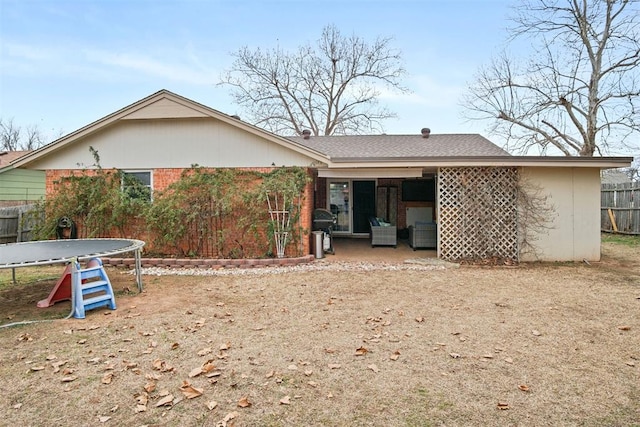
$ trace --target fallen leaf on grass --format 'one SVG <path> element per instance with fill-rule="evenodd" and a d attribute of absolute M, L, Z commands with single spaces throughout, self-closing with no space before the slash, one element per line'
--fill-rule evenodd
<path fill-rule="evenodd" d="M 367 352 L 368 354 L 368 349 L 365 349 L 367 348 L 360 346 L 355 352 L 355 356 L 361 356 L 366 354 Z"/>
<path fill-rule="evenodd" d="M 208 354 L 212 353 L 213 350 L 210 348 L 205 348 L 197 352 L 197 355 L 200 356 L 204 356 Z"/>
<path fill-rule="evenodd" d="M 216 401 L 211 401 L 206 404 L 208 405 L 206 405 L 209 410 L 212 410 L 216 408 L 218 404 Z"/>
<path fill-rule="evenodd" d="M 635 367 L 635 365 L 636 367 L 635 362 L 631 361 L 627 361 L 629 362 L 626 362 L 626 365 L 631 367 Z"/>
<path fill-rule="evenodd" d="M 203 393 L 203 389 L 201 389 L 194 387 L 187 381 L 183 381 L 183 383 L 181 387 L 180 386 L 180 390 L 187 399 L 192 399 L 201 396 Z"/>
<path fill-rule="evenodd" d="M 461 354 L 455 353 L 449 353 L 450 357 L 454 358 L 455 359 L 462 357 L 459 355 Z"/>
<path fill-rule="evenodd" d="M 30 334 L 26 333 L 24 333 L 20 335 L 19 334 L 18 341 L 32 341 L 33 339 L 33 338 Z"/>
<path fill-rule="evenodd" d="M 192 369 L 188 375 L 191 378 L 195 377 L 203 373 L 203 371 L 201 367 L 197 367 L 197 368 Z"/>
<path fill-rule="evenodd" d="M 104 374 L 101 380 L 101 383 L 104 384 L 110 384 L 114 376 L 114 373 L 112 372 L 108 372 Z"/>
<path fill-rule="evenodd" d="M 21 408 L 23 404 L 22 403 L 18 403 L 12 406 L 14 407 L 11 408 L 15 409 L 19 409 Z"/>
<path fill-rule="evenodd" d="M 399 359 L 400 354 L 399 350 L 396 350 L 390 357 L 391 360 L 395 361 Z"/>
<path fill-rule="evenodd" d="M 148 393 L 152 393 L 156 388 L 156 384 L 153 382 L 149 382 L 144 386 L 144 390 Z"/>
<path fill-rule="evenodd" d="M 248 397 L 247 396 L 243 396 L 237 403 L 238 407 L 245 408 L 249 407 L 253 404 L 248 400 Z"/>
<path fill-rule="evenodd" d="M 227 427 L 227 423 L 232 420 L 236 418 L 238 415 L 238 413 L 234 412 L 227 414 L 220 422 L 216 424 L 216 426 L 225 427 Z"/>
<path fill-rule="evenodd" d="M 537 330 L 532 330 L 531 333 L 535 336 L 540 336 L 542 335 L 541 332 L 540 332 Z"/>
<path fill-rule="evenodd" d="M 424 322 L 425 318 L 424 320 L 424 317 L 416 317 L 415 320 L 416 322 L 420 323 Z"/>
<path fill-rule="evenodd" d="M 32 371 L 41 371 L 45 369 L 45 367 L 43 366 L 33 366 L 29 369 Z"/>
<path fill-rule="evenodd" d="M 159 359 L 156 359 L 153 363 L 153 369 L 162 372 L 168 372 L 173 371 L 174 368 L 168 364 L 164 361 Z"/>
<path fill-rule="evenodd" d="M 506 410 L 510 409 L 509 404 L 510 403 L 504 402 L 498 402 L 497 407 L 498 409 L 502 410 Z"/>
<path fill-rule="evenodd" d="M 231 342 L 227 341 L 229 342 L 227 342 L 223 344 L 219 347 L 219 350 L 224 351 L 229 350 L 231 347 Z"/>
<path fill-rule="evenodd" d="M 339 364 L 330 364 L 328 365 L 329 369 L 340 369 L 341 367 L 341 365 Z"/>
<path fill-rule="evenodd" d="M 623 326 L 618 326 L 618 329 L 624 331 L 628 331 L 632 328 L 631 327 L 626 325 L 621 325 Z"/>
<path fill-rule="evenodd" d="M 311 376 L 313 373 L 313 371 L 311 370 L 305 370 L 304 375 L 307 376 Z"/>
<path fill-rule="evenodd" d="M 146 406 L 148 402 L 148 395 L 145 391 L 145 393 L 142 393 L 134 395 L 135 398 L 138 404 Z"/>
<path fill-rule="evenodd" d="M 142 405 L 138 404 L 136 407 L 135 412 L 138 413 L 145 412 L 147 411 L 147 407 L 146 405 Z"/>
<path fill-rule="evenodd" d="M 530 390 L 528 386 L 523 384 L 521 386 L 520 384 L 518 388 L 522 391 L 527 392 Z"/>
<path fill-rule="evenodd" d="M 101 416 L 100 415 L 99 420 L 100 423 L 104 423 L 110 420 L 112 418 L 109 416 Z"/>
<path fill-rule="evenodd" d="M 168 395 L 159 400 L 155 405 L 155 407 L 168 406 L 172 406 L 174 397 L 170 394 L 168 394 Z"/>
<path fill-rule="evenodd" d="M 64 376 L 61 380 L 61 382 L 66 383 L 70 382 L 75 381 L 78 377 L 74 375 L 70 375 L 68 376 Z"/>
<path fill-rule="evenodd" d="M 289 405 L 290 403 L 290 396 L 287 395 L 281 399 L 280 399 L 279 403 L 283 405 Z"/>
<path fill-rule="evenodd" d="M 376 373 L 380 372 L 379 371 L 379 369 L 375 364 L 371 364 L 370 366 L 369 364 L 367 368 L 371 370 Z"/>
<path fill-rule="evenodd" d="M 179 343 L 175 342 L 173 343 L 172 343 L 170 348 L 172 349 L 170 350 L 177 350 L 175 349 L 179 348 Z"/>

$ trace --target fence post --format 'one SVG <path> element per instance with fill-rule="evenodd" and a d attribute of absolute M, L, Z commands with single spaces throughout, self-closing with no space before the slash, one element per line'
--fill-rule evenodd
<path fill-rule="evenodd" d="M 22 209 L 19 209 L 18 212 L 18 218 L 17 231 L 16 242 L 21 242 L 22 240 L 22 220 L 23 214 Z"/>

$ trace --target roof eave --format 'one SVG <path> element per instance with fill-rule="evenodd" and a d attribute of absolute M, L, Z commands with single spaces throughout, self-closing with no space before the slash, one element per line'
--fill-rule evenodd
<path fill-rule="evenodd" d="M 457 167 L 490 166 L 519 167 L 523 166 L 534 167 L 578 167 L 617 168 L 627 167 L 631 165 L 634 157 L 551 157 L 529 156 L 448 156 L 442 157 L 374 158 L 332 158 L 329 168 L 383 167 Z"/>

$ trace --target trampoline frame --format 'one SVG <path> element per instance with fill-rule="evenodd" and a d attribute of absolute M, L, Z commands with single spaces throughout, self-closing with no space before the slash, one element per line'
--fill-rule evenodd
<path fill-rule="evenodd" d="M 56 242 L 59 242 L 61 247 L 64 244 L 68 245 L 70 242 L 105 241 L 113 242 L 118 241 L 128 242 L 130 244 L 125 247 L 111 250 L 88 253 L 85 251 L 81 251 L 73 256 L 55 257 L 48 259 L 35 260 L 31 259 L 25 259 L 19 262 L 5 263 L 0 259 L 0 269 L 4 269 L 11 268 L 13 281 L 15 283 L 15 268 L 66 263 L 74 260 L 83 261 L 91 258 L 108 256 L 130 252 L 134 252 L 136 282 L 139 292 L 142 292 L 143 288 L 141 273 L 141 250 L 146 242 L 133 239 L 118 239 L 96 238 L 94 239 L 54 240 L 37 241 L 13 243 L 4 244 L 0 245 L 0 249 L 5 248 L 10 248 L 18 246 L 33 246 L 38 244 L 51 246 L 51 253 L 55 255 Z"/>

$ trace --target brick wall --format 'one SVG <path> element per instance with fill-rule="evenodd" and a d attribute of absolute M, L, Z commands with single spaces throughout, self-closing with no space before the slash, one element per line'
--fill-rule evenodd
<path fill-rule="evenodd" d="M 311 246 L 308 236 L 312 226 L 312 213 L 314 205 L 314 185 L 313 180 L 305 187 L 304 194 L 304 198 L 301 205 L 300 224 L 305 230 L 306 234 L 302 235 L 301 242 L 303 254 L 309 254 Z M 178 168 L 153 169 L 153 192 L 165 190 L 170 184 L 179 180 L 182 174 L 185 169 Z M 45 186 L 47 195 L 55 194 L 57 190 L 56 181 L 66 176 L 80 175 L 84 173 L 90 175 L 96 172 L 91 170 L 81 170 L 66 169 L 62 170 L 49 170 L 45 172 L 46 181 Z M 273 168 L 241 168 L 245 171 L 254 171 L 263 173 L 267 173 L 273 170 Z M 296 248 L 289 248 L 287 255 L 291 255 L 296 252 Z M 138 232 L 135 237 L 144 240 L 146 240 Z M 306 171 L 312 178 L 313 174 L 310 169 Z M 112 237 L 123 237 L 114 234 Z M 78 223 L 79 231 L 82 225 Z"/>

